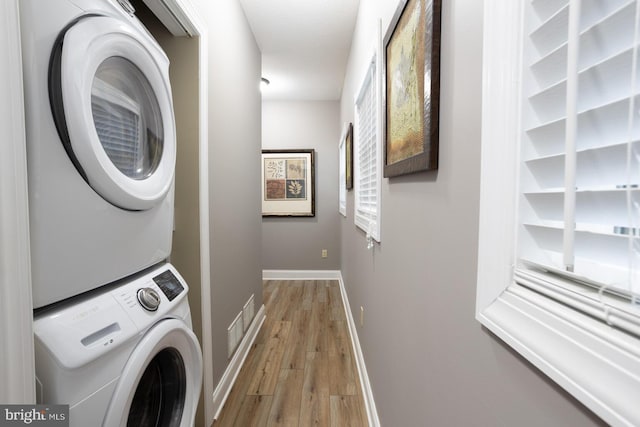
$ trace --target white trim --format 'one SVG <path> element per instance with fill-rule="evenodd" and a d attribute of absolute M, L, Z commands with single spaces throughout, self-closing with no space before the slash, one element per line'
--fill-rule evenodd
<path fill-rule="evenodd" d="M 358 336 L 355 322 L 353 318 L 352 313 L 341 273 L 339 272 L 339 277 L 338 279 L 344 308 L 349 328 L 352 345 L 352 349 L 356 357 L 355 357 L 359 375 L 368 421 L 369 427 L 380 427 L 380 422 L 375 403 L 371 386 Z"/>
<path fill-rule="evenodd" d="M 384 110 L 383 105 L 383 83 L 385 68 L 383 63 L 384 53 L 382 29 L 382 21 L 380 18 L 377 23 L 377 36 L 376 40 L 377 58 L 377 66 L 376 92 L 377 96 L 375 101 L 377 105 L 378 112 L 376 125 L 377 129 L 376 154 L 377 158 L 377 177 L 376 181 L 377 201 L 377 216 L 376 221 L 372 235 L 373 240 L 379 244 L 382 239 L 381 228 L 382 220 L 382 182 L 384 175 L 384 156 L 382 147 L 384 142 L 383 131 Z"/>
<path fill-rule="evenodd" d="M 199 183 L 200 251 L 202 338 L 204 378 L 203 387 L 206 423 L 210 425 L 214 420 L 215 412 L 214 400 L 213 365 L 212 321 L 210 239 L 209 194 L 209 182 L 208 117 L 208 30 L 198 22 L 195 26 L 200 35 L 199 46 L 200 86 L 199 117 Z M 189 17 L 196 16 L 189 13 Z"/>
<path fill-rule="evenodd" d="M 262 305 L 253 320 L 249 329 L 248 329 L 226 369 L 213 394 L 213 411 L 214 415 L 213 420 L 217 419 L 231 391 L 236 379 L 256 338 L 263 324 L 266 317 L 265 306 Z"/>
<path fill-rule="evenodd" d="M 209 213 L 208 126 L 208 30 L 201 17 L 202 13 L 194 5 L 192 0 L 162 0 L 173 11 L 181 11 L 181 24 L 188 26 L 193 32 L 193 36 L 199 37 L 199 49 L 198 53 L 199 71 L 199 127 L 198 131 L 199 147 L 199 222 L 200 250 L 201 311 L 202 325 L 203 377 L 204 415 L 207 425 L 213 424 L 215 412 L 214 404 L 213 363 L 211 296 L 210 228 Z"/>
<path fill-rule="evenodd" d="M 208 40 L 208 29 L 200 18 L 201 14 L 197 11 L 189 0 L 174 0 L 196 31 L 199 38 L 199 110 L 199 184 L 200 258 L 201 304 L 203 367 L 204 376 L 203 385 L 204 416 L 207 425 L 213 423 L 215 412 L 214 397 L 212 325 L 210 235 L 209 198 L 209 172 L 208 127 L 208 65 L 209 61 Z"/>
<path fill-rule="evenodd" d="M 505 0 L 494 0 L 485 2 L 485 30 L 483 50 L 483 71 L 481 171 L 479 226 L 478 284 L 477 289 L 476 314 L 496 299 L 512 279 L 515 256 L 515 236 L 516 232 L 517 192 L 516 182 L 518 158 L 517 144 L 485 143 L 491 141 L 517 141 L 520 124 L 520 64 L 504 60 L 519 56 L 521 40 L 521 1 Z"/>
<path fill-rule="evenodd" d="M 148 7 L 173 35 L 179 37 L 186 36 L 193 37 L 202 34 L 199 27 L 192 18 L 194 16 L 191 9 L 188 4 L 181 4 L 187 0 L 143 0 Z"/>
<path fill-rule="evenodd" d="M 35 403 L 35 368 L 33 343 L 29 232 L 28 199 L 26 161 L 26 147 L 21 50 L 18 0 L 13 0 L 0 3 L 0 19 L 3 35 L 0 39 L 0 57 L 5 58 L 0 68 L 0 92 L 4 94 L 0 102 L 0 167 L 2 174 L 0 181 L 0 283 L 0 361 L 0 376 L 3 380 L 0 389 L 0 403 Z"/>
<path fill-rule="evenodd" d="M 520 84 L 523 0 L 487 0 L 484 11 L 483 119 L 482 134 L 478 277 L 476 317 L 480 322 L 609 424 L 617 426 L 640 425 L 637 397 L 640 393 L 640 356 L 626 350 L 629 346 L 637 348 L 638 340 L 607 325 L 529 289 L 514 283 L 514 272 L 517 201 L 518 149 L 520 122 Z"/>
<path fill-rule="evenodd" d="M 626 351 L 626 346 L 637 346 L 637 340 L 622 332 L 611 329 L 605 324 L 578 313 L 574 310 L 518 285 L 513 285 L 479 315 L 479 319 L 484 325 L 609 424 L 616 426 L 640 426 L 640 412 L 638 408 L 638 396 L 640 392 L 640 357 Z"/>
<path fill-rule="evenodd" d="M 339 280 L 341 276 L 340 270 L 263 270 L 263 280 Z"/>

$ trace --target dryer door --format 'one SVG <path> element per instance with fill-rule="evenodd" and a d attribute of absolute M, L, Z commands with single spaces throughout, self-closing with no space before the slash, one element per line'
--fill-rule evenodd
<path fill-rule="evenodd" d="M 175 169 L 176 146 L 173 108 L 168 73 L 168 59 L 152 38 L 124 21 L 112 17 L 89 15 L 72 22 L 58 37 L 50 60 L 49 88 L 51 107 L 59 134 L 67 152 L 81 175 L 98 194 L 114 205 L 127 210 L 144 210 L 152 208 L 164 198 L 171 186 Z"/>
<path fill-rule="evenodd" d="M 108 408 L 103 426 L 134 426 L 139 427 L 150 426 L 185 427 L 193 425 L 202 382 L 202 359 L 198 342 L 194 334 L 182 321 L 175 319 L 168 319 L 159 322 L 147 332 L 131 355 L 121 375 Z"/>

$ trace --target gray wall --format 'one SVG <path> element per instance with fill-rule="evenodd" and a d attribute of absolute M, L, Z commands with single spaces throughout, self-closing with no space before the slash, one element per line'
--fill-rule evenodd
<path fill-rule="evenodd" d="M 173 243 L 171 261 L 189 283 L 189 300 L 192 307 L 192 319 L 195 333 L 201 340 L 202 334 L 201 297 L 200 227 L 199 178 L 199 88 L 197 75 L 199 63 L 198 56 L 199 38 L 171 37 L 163 47 L 172 60 L 171 73 L 178 146 L 176 165 L 175 191 L 175 210 Z"/>
<path fill-rule="evenodd" d="M 261 96 L 259 89 L 261 70 L 261 55 L 240 4 L 235 0 L 208 1 L 198 0 L 199 10 L 208 30 L 209 64 L 208 95 L 210 232 L 211 298 L 214 385 L 218 383 L 228 364 L 227 353 L 227 328 L 253 293 L 257 310 L 262 304 L 260 195 L 259 180 L 261 140 Z"/>
<path fill-rule="evenodd" d="M 340 235 L 338 207 L 338 158 L 337 151 L 341 130 L 339 119 L 339 103 L 325 101 L 303 102 L 264 101 L 263 105 L 262 124 L 262 148 L 267 149 L 315 149 L 316 189 L 315 201 L 316 211 L 315 217 L 296 218 L 286 217 L 265 217 L 262 221 L 262 260 L 264 269 L 321 270 L 338 270 L 340 266 Z M 327 249 L 328 255 L 326 259 L 321 258 L 322 249 Z"/>
<path fill-rule="evenodd" d="M 358 320 L 360 307 L 365 307 L 365 324 L 358 331 L 382 426 L 587 426 L 599 423 L 594 416 L 483 328 L 474 318 L 476 289 L 481 123 L 482 57 L 482 30 L 483 2 L 476 0 L 453 0 L 443 2 L 442 33 L 440 148 L 440 170 L 382 181 L 382 243 L 367 251 L 364 234 L 353 227 L 353 192 L 348 193 L 347 218 L 341 220 L 342 271 L 354 318 Z M 395 10 L 397 1 L 362 1 L 341 102 L 341 121 L 352 121 L 354 93 L 374 40 L 378 17 L 382 17 L 382 28 L 386 29 Z"/>
<path fill-rule="evenodd" d="M 259 89 L 261 70 L 261 55 L 239 2 L 232 0 L 209 1 L 197 0 L 197 9 L 208 31 L 207 39 L 173 38 L 155 19 L 140 0 L 136 0 L 136 9 L 140 10 L 141 18 L 161 43 L 171 60 L 171 72 L 179 149 L 176 170 L 176 216 L 172 260 L 191 285 L 190 300 L 195 330 L 199 333 L 211 333 L 213 348 L 213 385 L 217 385 L 228 365 L 227 352 L 227 328 L 253 293 L 257 311 L 262 304 L 261 217 L 259 177 L 261 142 L 261 96 Z M 209 170 L 211 301 L 200 301 L 199 205 L 199 155 L 197 137 L 198 126 L 197 53 L 199 43 L 207 43 L 209 59 L 208 68 L 208 156 Z M 201 307 L 211 304 L 212 331 L 201 331 Z M 205 424 L 200 406 L 196 425 Z"/>

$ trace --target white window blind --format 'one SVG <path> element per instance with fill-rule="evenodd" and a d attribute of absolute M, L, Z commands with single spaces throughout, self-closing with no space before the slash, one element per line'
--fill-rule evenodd
<path fill-rule="evenodd" d="M 92 113 L 98 136 L 103 147 L 110 159 L 119 170 L 129 177 L 136 177 L 139 173 L 143 159 L 143 140 L 141 136 L 143 129 L 141 108 L 137 102 L 122 91 L 98 78 L 94 78 L 92 90 Z"/>
<path fill-rule="evenodd" d="M 355 118 L 355 154 L 356 158 L 355 167 L 355 224 L 367 233 L 369 248 L 373 244 L 371 239 L 380 240 L 379 214 L 380 190 L 380 177 L 378 141 L 379 137 L 378 122 L 378 98 L 376 58 L 375 54 L 370 64 L 359 93 L 356 99 Z"/>
<path fill-rule="evenodd" d="M 523 88 L 518 245 L 519 266 L 516 272 L 517 282 L 634 334 L 640 335 L 637 307 L 627 302 L 637 302 L 640 295 L 640 113 L 638 58 L 640 10 L 637 0 L 529 0 L 526 4 L 523 58 Z M 585 290 L 576 293 L 571 284 L 579 283 Z"/>

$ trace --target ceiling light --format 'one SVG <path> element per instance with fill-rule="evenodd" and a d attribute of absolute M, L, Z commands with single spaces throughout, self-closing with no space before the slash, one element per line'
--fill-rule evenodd
<path fill-rule="evenodd" d="M 261 79 L 260 85 L 260 89 L 262 90 L 266 89 L 270 82 L 269 80 L 263 77 Z"/>

